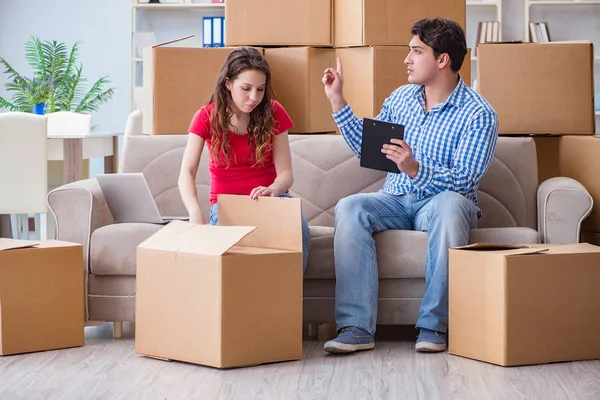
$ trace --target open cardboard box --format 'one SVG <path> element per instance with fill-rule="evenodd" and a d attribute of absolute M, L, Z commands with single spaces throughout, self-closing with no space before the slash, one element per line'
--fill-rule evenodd
<path fill-rule="evenodd" d="M 449 260 L 449 353 L 505 366 L 509 366 L 592 359 L 600 358 L 600 289 L 600 247 L 583 243 L 568 245 L 541 245 L 513 246 L 478 244 L 450 249 Z"/>
<path fill-rule="evenodd" d="M 41 242 L 7 239 L 0 238 L 0 355 L 16 354 L 73 347 L 84 346 L 84 266 L 82 245 L 54 240 Z"/>
<path fill-rule="evenodd" d="M 221 368 L 245 366 L 279 361 L 296 360 L 302 358 L 302 236 L 300 199 L 262 197 L 257 200 L 250 200 L 249 196 L 222 196 L 218 197 L 219 209 L 219 226 L 197 225 L 180 221 L 173 221 L 137 247 L 136 333 L 135 348 L 138 353 L 157 358 L 178 360 Z"/>

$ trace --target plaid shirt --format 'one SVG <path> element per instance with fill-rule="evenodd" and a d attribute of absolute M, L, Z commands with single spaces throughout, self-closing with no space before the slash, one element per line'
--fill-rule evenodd
<path fill-rule="evenodd" d="M 375 119 L 405 125 L 404 141 L 412 148 L 414 158 L 419 162 L 418 172 L 414 179 L 403 173 L 388 173 L 382 192 L 395 195 L 414 193 L 419 199 L 435 195 L 445 191 L 456 191 L 470 200 L 478 207 L 477 190 L 493 158 L 497 141 L 498 121 L 496 112 L 483 97 L 470 88 L 459 77 L 459 83 L 446 101 L 435 106 L 426 113 L 424 87 L 417 85 L 404 85 L 394 91 L 384 102 L 382 110 Z M 349 147 L 360 157 L 363 124 L 361 119 L 355 116 L 348 104 L 332 115 Z"/>

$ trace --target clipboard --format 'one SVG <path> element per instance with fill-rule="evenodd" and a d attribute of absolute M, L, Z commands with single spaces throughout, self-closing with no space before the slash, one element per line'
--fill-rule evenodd
<path fill-rule="evenodd" d="M 395 173 L 401 173 L 395 162 L 387 158 L 385 153 L 380 152 L 384 144 L 391 144 L 391 138 L 404 140 L 404 125 L 386 122 L 363 117 L 363 129 L 361 149 L 360 167 Z"/>

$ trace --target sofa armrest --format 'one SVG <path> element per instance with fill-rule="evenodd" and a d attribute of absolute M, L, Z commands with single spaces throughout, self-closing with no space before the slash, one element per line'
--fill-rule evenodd
<path fill-rule="evenodd" d="M 544 181 L 538 189 L 537 197 L 538 207 L 538 230 L 541 242 L 551 244 L 570 244 L 579 242 L 582 221 L 590 214 L 593 206 L 593 200 L 586 188 L 576 180 L 564 177 L 556 177 Z"/>
<path fill-rule="evenodd" d="M 90 243 L 91 235 L 96 229 L 106 225 L 113 224 L 114 220 L 101 190 L 96 179 L 86 179 L 61 186 L 51 191 L 47 197 L 48 206 L 56 221 L 56 239 L 82 244 L 84 253 L 85 311 L 85 319 L 87 320 L 89 316 L 87 297 L 89 266 Z"/>

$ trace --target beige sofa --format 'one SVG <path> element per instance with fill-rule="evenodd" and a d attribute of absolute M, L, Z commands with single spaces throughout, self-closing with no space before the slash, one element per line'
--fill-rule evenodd
<path fill-rule="evenodd" d="M 483 214 L 478 227 L 471 232 L 470 242 L 533 243 L 572 243 L 579 241 L 580 223 L 591 212 L 592 200 L 585 188 L 576 181 L 566 178 L 555 178 L 538 185 L 535 143 L 531 138 L 500 137 L 494 160 L 480 188 L 479 198 Z M 48 194 L 48 201 L 57 221 L 58 238 L 84 244 L 86 259 L 86 305 L 87 319 L 95 321 L 135 321 L 136 246 L 159 229 L 158 225 L 140 223 L 132 224 L 115 224 L 99 187 L 93 178 L 62 186 Z M 303 209 L 311 227 L 312 247 L 304 283 L 304 321 L 308 323 L 334 322 L 334 285 L 333 234 L 334 208 L 338 200 L 353 193 L 378 191 L 382 186 L 385 176 L 382 172 L 360 168 L 358 160 L 349 149 L 341 136 L 331 135 L 290 135 L 295 180 L 291 194 L 303 198 Z M 426 233 L 410 231 L 388 231 L 376 234 L 376 240 L 380 275 L 378 324 L 415 324 L 424 288 L 423 269 L 428 238 Z M 133 136 L 128 138 L 122 166 L 122 172 L 144 172 L 157 204 L 163 215 L 186 215 L 185 209 L 178 192 L 177 177 L 187 136 Z M 204 156 L 197 176 L 198 193 L 206 218 L 208 210 L 209 178 L 206 160 Z"/>

